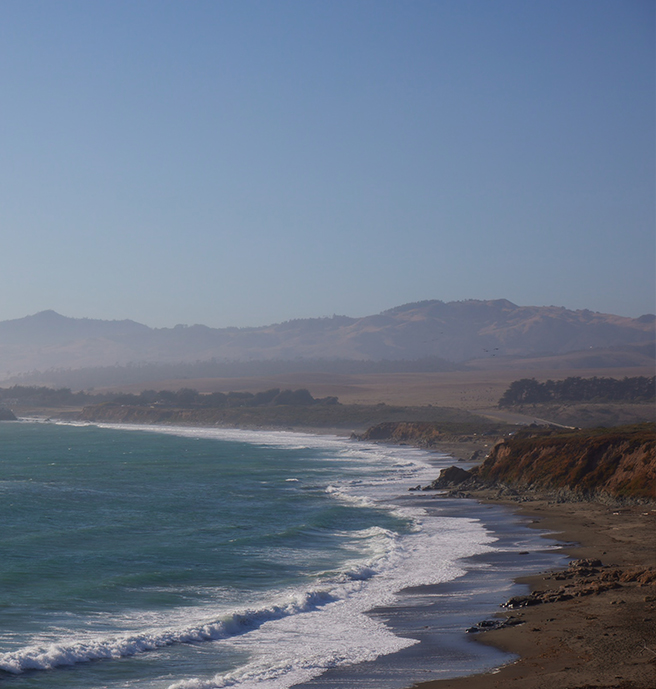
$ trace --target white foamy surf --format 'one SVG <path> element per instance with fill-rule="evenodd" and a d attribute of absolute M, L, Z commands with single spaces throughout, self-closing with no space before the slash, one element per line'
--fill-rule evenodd
<path fill-rule="evenodd" d="M 419 450 L 350 442 L 341 438 L 292 433 L 128 425 L 102 425 L 118 431 L 136 431 L 206 440 L 222 440 L 302 453 L 319 451 L 341 463 L 338 476 L 333 471 L 325 484 L 321 472 L 304 476 L 295 471 L 277 478 L 290 491 L 319 490 L 336 505 L 378 509 L 401 518 L 410 525 L 404 533 L 378 526 L 332 534 L 347 540 L 351 556 L 332 569 L 321 568 L 309 573 L 302 587 L 272 589 L 252 595 L 248 607 L 230 607 L 227 601 L 213 602 L 210 594 L 204 603 L 151 614 L 123 612 L 105 616 L 102 625 L 84 624 L 67 630 L 60 626 L 34 636 L 31 642 L 0 653 L 0 669 L 18 676 L 28 670 L 48 670 L 100 660 L 125 658 L 173 647 L 199 644 L 248 659 L 222 672 L 211 672 L 211 662 L 203 664 L 202 673 L 168 681 L 143 678 L 128 685 L 141 688 L 210 689 L 229 686 L 284 689 L 318 676 L 329 668 L 369 661 L 416 643 L 396 635 L 382 622 L 365 614 L 373 608 L 395 604 L 396 594 L 404 588 L 453 580 L 465 573 L 458 560 L 490 550 L 493 540 L 477 520 L 434 516 L 419 506 L 394 504 L 394 498 L 412 486 L 429 482 L 437 473 L 436 458 Z"/>

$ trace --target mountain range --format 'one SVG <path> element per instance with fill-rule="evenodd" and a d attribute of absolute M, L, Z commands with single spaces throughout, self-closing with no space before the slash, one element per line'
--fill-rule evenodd
<path fill-rule="evenodd" d="M 22 318 L 0 322 L 0 371 L 5 378 L 33 370 L 68 369 L 146 363 L 319 359 L 372 361 L 391 360 L 441 359 L 456 363 L 489 357 L 531 357 L 563 354 L 580 350 L 614 348 L 655 342 L 656 316 L 650 314 L 635 318 L 557 307 L 520 306 L 502 300 L 445 302 L 432 300 L 402 305 L 377 314 L 358 318 L 339 316 L 294 320 L 261 327 L 235 328 L 212 328 L 202 325 L 154 328 L 129 320 L 112 321 L 65 317 L 53 311 L 45 311 Z"/>

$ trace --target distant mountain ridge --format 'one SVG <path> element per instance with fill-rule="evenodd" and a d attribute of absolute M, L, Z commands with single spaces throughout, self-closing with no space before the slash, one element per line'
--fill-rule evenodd
<path fill-rule="evenodd" d="M 649 314 L 636 319 L 584 310 L 571 311 L 563 307 L 518 306 L 505 299 L 486 301 L 474 300 L 451 302 L 431 300 L 402 305 L 375 315 L 358 318 L 343 316 L 294 320 L 262 327 L 238 328 L 212 328 L 202 325 L 155 329 L 129 320 L 112 321 L 69 318 L 52 311 L 44 311 L 31 316 L 0 322 L 0 372 L 7 377 L 23 372 L 56 368 L 73 369 L 147 362 L 164 363 L 227 360 L 232 361 L 314 359 L 381 360 L 409 360 L 434 357 L 457 362 L 496 356 L 519 356 L 524 357 L 560 354 L 592 348 L 620 347 L 654 342 L 656 316 Z"/>

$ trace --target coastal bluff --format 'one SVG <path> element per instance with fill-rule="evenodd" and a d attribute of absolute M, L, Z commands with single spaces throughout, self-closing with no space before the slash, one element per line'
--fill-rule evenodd
<path fill-rule="evenodd" d="M 469 471 L 454 466 L 442 471 L 439 478 L 423 490 L 442 489 L 448 497 L 474 498 L 487 504 L 503 504 L 558 539 L 571 562 L 561 570 L 540 573 L 519 579 L 531 589 L 527 595 L 513 596 L 500 606 L 507 612 L 473 626 L 469 632 L 480 632 L 480 641 L 520 656 L 516 661 L 486 674 L 423 683 L 415 689 L 495 689 L 511 685 L 517 689 L 541 689 L 548 687 L 643 689 L 654 688 L 656 591 L 656 423 L 589 429 L 525 429 L 498 441 L 483 462 Z"/>
<path fill-rule="evenodd" d="M 438 449 L 445 440 L 457 439 L 463 442 L 487 439 L 495 439 L 502 433 L 498 425 L 479 418 L 478 423 L 458 424 L 440 422 L 421 422 L 417 421 L 383 422 L 370 427 L 363 434 L 353 434 L 353 439 L 363 441 L 382 442 L 394 444 L 406 444 L 429 449 Z M 478 459 L 479 453 L 471 459 Z"/>
<path fill-rule="evenodd" d="M 363 434 L 354 436 L 354 439 L 368 441 L 383 441 L 393 443 L 404 443 L 411 444 L 423 447 L 430 447 L 443 438 L 443 432 L 434 424 L 429 423 L 407 422 L 384 422 L 368 428 Z"/>
<path fill-rule="evenodd" d="M 580 430 L 524 430 L 497 443 L 483 462 L 468 472 L 460 472 L 454 481 L 447 470 L 427 488 L 438 489 L 443 488 L 472 489 L 496 486 L 509 488 L 522 493 L 554 493 L 562 500 L 600 500 L 605 498 L 656 501 L 656 423 L 647 423 L 629 426 Z"/>

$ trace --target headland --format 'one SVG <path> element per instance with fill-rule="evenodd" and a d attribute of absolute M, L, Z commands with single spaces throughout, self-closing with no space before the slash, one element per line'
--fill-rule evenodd
<path fill-rule="evenodd" d="M 512 687 L 517 689 L 576 688 L 650 689 L 656 686 L 656 461 L 656 433 L 653 423 L 634 427 L 585 431 L 525 432 L 496 446 L 485 461 L 466 477 L 459 473 L 454 486 L 442 481 L 449 494 L 470 497 L 483 502 L 506 505 L 565 544 L 562 550 L 573 560 L 565 571 L 546 572 L 518 580 L 529 588 L 529 594 L 506 601 L 497 618 L 481 625 L 477 640 L 519 656 L 517 661 L 486 674 L 420 684 L 420 689 L 485 689 Z M 539 474 L 548 456 L 551 462 L 548 473 Z"/>

